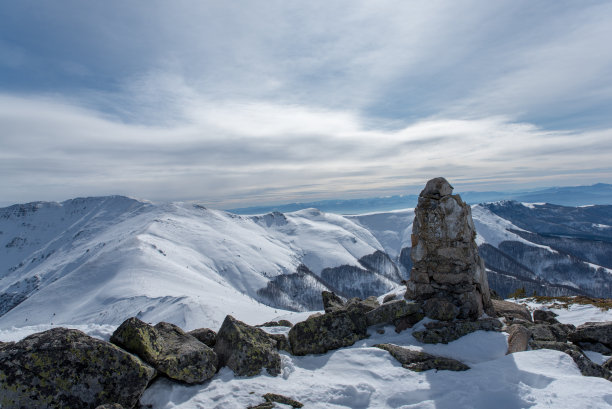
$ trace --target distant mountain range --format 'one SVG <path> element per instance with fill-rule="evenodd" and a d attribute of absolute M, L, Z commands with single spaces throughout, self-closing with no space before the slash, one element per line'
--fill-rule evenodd
<path fill-rule="evenodd" d="M 531 191 L 503 192 L 492 191 L 486 192 L 476 192 L 470 191 L 461 193 L 462 199 L 470 204 L 508 200 L 514 200 L 519 202 L 538 203 L 548 203 L 566 206 L 576 206 L 596 204 L 612 204 L 612 184 L 599 183 L 589 186 L 561 187 L 554 187 Z M 261 214 L 275 211 L 282 212 L 291 212 L 309 208 L 316 208 L 323 211 L 341 214 L 360 214 L 368 212 L 377 212 L 416 207 L 418 195 L 397 195 L 385 197 L 343 200 L 328 200 L 304 203 L 292 203 L 279 205 L 246 207 L 226 210 L 232 213 L 239 214 Z"/>
<path fill-rule="evenodd" d="M 309 209 L 286 213 L 274 212 L 249 217 L 183 203 L 156 205 L 119 196 L 67 200 L 61 203 L 35 202 L 0 209 L 0 328 L 55 323 L 90 323 L 119 325 L 126 317 L 135 316 L 150 322 L 165 320 L 189 329 L 203 326 L 218 327 L 227 313 L 248 314 L 261 320 L 278 315 L 276 309 L 300 311 L 321 309 L 321 290 L 330 290 L 346 297 L 378 295 L 398 288 L 409 275 L 412 223 L 415 213 L 410 209 L 346 216 Z M 487 267 L 490 286 L 504 296 L 519 287 L 543 295 L 567 295 L 584 294 L 601 297 L 612 297 L 612 205 L 573 207 L 505 201 L 472 206 L 479 248 Z"/>

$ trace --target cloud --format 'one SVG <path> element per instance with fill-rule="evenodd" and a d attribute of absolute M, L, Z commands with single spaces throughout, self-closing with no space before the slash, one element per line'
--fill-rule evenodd
<path fill-rule="evenodd" d="M 1 95 L 0 100 L 0 121 L 3 125 L 3 136 L 0 142 L 0 170 L 4 176 L 0 182 L 1 195 L 19 201 L 47 199 L 57 200 L 75 196 L 119 193 L 156 200 L 198 200 L 220 208 L 259 202 L 281 202 L 309 198 L 324 198 L 406 192 L 407 186 L 419 186 L 430 177 L 441 175 L 449 177 L 457 187 L 495 187 L 580 181 L 610 181 L 611 130 L 585 132 L 547 131 L 530 124 L 513 122 L 503 117 L 469 120 L 432 118 L 398 129 L 373 128 L 355 112 L 326 110 L 299 105 L 279 106 L 257 101 L 218 104 L 205 100 L 192 100 L 181 115 L 186 119 L 178 125 L 146 126 L 115 121 L 89 110 L 51 99 Z M 576 154 L 576 143 L 589 158 Z"/>

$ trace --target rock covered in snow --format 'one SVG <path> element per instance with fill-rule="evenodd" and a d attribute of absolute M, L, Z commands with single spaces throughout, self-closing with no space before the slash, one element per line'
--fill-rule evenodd
<path fill-rule="evenodd" d="M 438 356 L 423 352 L 417 351 L 391 344 L 379 344 L 374 346 L 387 351 L 401 363 L 404 368 L 417 372 L 427 371 L 432 369 L 441 370 L 464 371 L 470 369 L 468 366 L 457 360 L 449 358 Z"/>
<path fill-rule="evenodd" d="M 476 320 L 485 312 L 493 314 L 484 261 L 480 258 L 475 240 L 476 234 L 471 214 L 471 208 L 461 200 L 460 195 L 452 195 L 452 186 L 443 178 L 436 178 L 427 182 L 418 199 L 413 226 L 411 258 L 413 265 L 407 285 L 406 298 L 422 302 L 431 299 L 444 300 L 456 306 L 457 310 L 449 309 L 445 303 L 439 302 L 431 306 L 445 307 L 440 311 L 430 307 L 426 313 L 430 318 L 447 320 L 456 318 Z"/>
<path fill-rule="evenodd" d="M 176 325 L 164 322 L 152 326 L 134 317 L 123 322 L 111 336 L 111 342 L 139 356 L 145 361 L 170 378 L 187 383 L 200 383 L 209 379 L 216 373 L 218 366 L 218 358 L 213 350 L 193 336 L 186 333 Z"/>
<path fill-rule="evenodd" d="M 261 329 L 246 324 L 229 315 L 225 319 L 218 333 L 214 350 L 217 354 L 219 358 L 219 364 L 222 366 L 228 366 L 237 376 L 254 376 L 259 374 L 264 367 L 270 375 L 277 376 L 280 372 L 280 357 L 277 350 L 277 341 L 273 339 Z"/>
<path fill-rule="evenodd" d="M 150 381 L 155 375 L 155 370 L 133 355 L 109 343 L 91 337 L 77 330 L 62 328 L 56 328 L 32 335 L 16 343 L 10 343 L 0 347 L 0 408 L 49 408 L 58 407 L 95 408 L 106 403 L 117 403 L 127 408 L 134 407 Z"/>

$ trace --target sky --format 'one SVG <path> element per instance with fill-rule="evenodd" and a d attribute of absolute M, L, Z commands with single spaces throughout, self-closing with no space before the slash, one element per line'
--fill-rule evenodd
<path fill-rule="evenodd" d="M 268 0 L 264 1 L 108 0 L 101 2 L 8 0 L 0 2 L 0 205 L 46 200 L 117 194 L 156 201 L 198 201 L 217 208 L 418 193 L 429 178 L 444 176 L 461 192 L 612 183 L 612 1 L 517 0 L 407 1 Z"/>

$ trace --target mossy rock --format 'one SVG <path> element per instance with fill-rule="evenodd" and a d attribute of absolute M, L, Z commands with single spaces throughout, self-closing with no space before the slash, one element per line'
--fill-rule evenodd
<path fill-rule="evenodd" d="M 360 310 L 357 309 L 353 310 L 342 310 L 311 317 L 305 321 L 295 324 L 289 332 L 289 341 L 294 355 L 320 354 L 335 349 L 352 345 L 357 341 L 367 337 L 367 321 L 364 314 Z"/>
<path fill-rule="evenodd" d="M 56 328 L 32 335 L 16 343 L 4 346 L 0 352 L 0 408 L 93 408 L 110 403 L 116 403 L 126 408 L 134 407 L 150 381 L 155 375 L 155 370 L 135 356 L 107 342 L 93 338 L 77 330 L 62 328 Z"/>
<path fill-rule="evenodd" d="M 368 326 L 380 324 L 396 324 L 403 318 L 406 316 L 411 315 L 420 311 L 420 305 L 416 303 L 409 303 L 404 300 L 394 300 L 381 305 L 365 314 Z"/>
<path fill-rule="evenodd" d="M 216 340 L 216 333 L 214 330 L 206 328 L 199 328 L 201 329 L 196 329 L 188 332 L 188 334 L 193 336 L 201 342 L 208 346 L 208 347 L 213 348 L 215 344 Z"/>
<path fill-rule="evenodd" d="M 465 320 L 463 321 L 454 321 L 448 322 L 446 321 L 432 322 L 425 324 L 425 330 L 412 332 L 414 337 L 421 342 L 431 344 L 442 343 L 446 344 L 472 332 L 480 330 L 489 331 L 501 331 L 502 325 L 498 319 L 492 318 L 483 319 L 474 321 Z"/>
<path fill-rule="evenodd" d="M 248 325 L 228 315 L 225 319 L 217 335 L 217 340 L 214 348 L 219 358 L 219 362 L 220 366 L 227 366 L 234 371 L 235 374 L 241 376 L 254 376 L 259 374 L 264 367 L 270 375 L 277 376 L 280 372 L 280 357 L 277 350 L 277 341 L 273 339 L 261 329 Z"/>
<path fill-rule="evenodd" d="M 169 323 L 161 322 L 154 327 L 136 318 L 129 318 L 111 335 L 111 342 L 137 355 L 154 367 L 160 372 L 172 379 L 190 384 L 201 383 L 209 379 L 216 373 L 218 366 L 218 358 L 213 350 L 193 336 L 186 333 L 175 325 Z"/>

